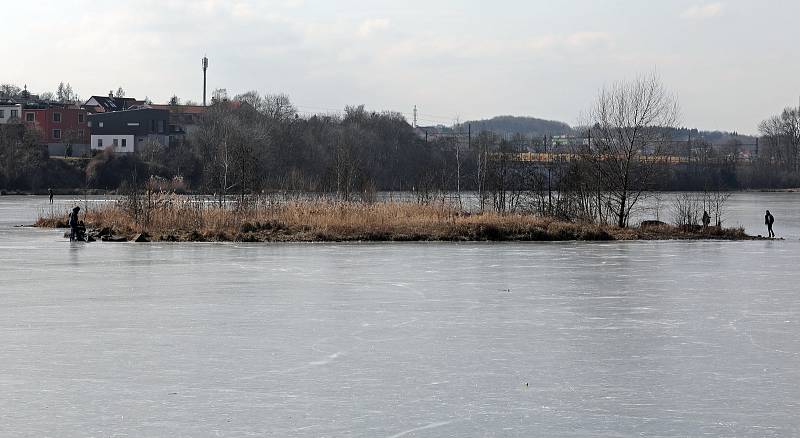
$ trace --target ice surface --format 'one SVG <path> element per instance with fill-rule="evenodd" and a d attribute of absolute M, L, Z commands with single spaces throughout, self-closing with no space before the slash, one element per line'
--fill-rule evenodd
<path fill-rule="evenodd" d="M 0 417 L 0 436 L 90 436 L 105 437 L 326 436 L 387 437 L 479 436 L 794 436 L 800 434 L 800 301 L 796 270 L 800 263 L 800 242 L 705 242 L 497 244 L 89 244 L 66 242 L 59 231 L 9 228 L 9 224 L 30 222 L 40 200 L 0 200 Z"/>

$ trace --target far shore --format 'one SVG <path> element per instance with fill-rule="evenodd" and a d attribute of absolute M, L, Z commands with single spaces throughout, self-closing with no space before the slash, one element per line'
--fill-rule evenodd
<path fill-rule="evenodd" d="M 747 235 L 742 228 L 707 227 L 677 227 L 661 222 L 647 222 L 640 226 L 623 228 L 614 226 L 572 222 L 522 213 L 467 213 L 448 206 L 397 202 L 360 203 L 317 200 L 291 202 L 268 208 L 239 209 L 213 206 L 199 207 L 191 203 L 173 202 L 156 205 L 146 212 L 119 202 L 92 208 L 79 217 L 86 225 L 88 241 L 187 242 L 397 242 L 420 241 L 461 242 L 474 241 L 620 241 L 643 240 L 759 240 L 763 238 Z M 67 214 L 44 213 L 33 226 L 47 228 L 67 228 Z"/>
<path fill-rule="evenodd" d="M 77 197 L 90 196 L 94 197 L 101 196 L 119 196 L 122 194 L 118 190 L 112 189 L 79 189 L 81 188 L 69 189 L 53 188 L 54 197 L 67 196 Z M 49 194 L 46 188 L 37 190 L 12 190 L 0 189 L 0 196 L 46 196 Z M 746 189 L 732 190 L 727 193 L 800 193 L 800 188 L 785 188 L 763 189 Z M 185 196 L 215 197 L 215 194 L 187 191 L 179 194 Z M 703 190 L 667 190 L 665 191 L 655 191 L 651 193 L 701 193 Z M 396 192 L 389 190 L 378 193 L 415 193 L 412 191 L 408 191 Z M 324 192 L 305 192 L 317 195 L 324 195 Z M 274 193 L 287 193 L 278 191 Z M 464 195 L 471 192 L 465 191 Z"/>

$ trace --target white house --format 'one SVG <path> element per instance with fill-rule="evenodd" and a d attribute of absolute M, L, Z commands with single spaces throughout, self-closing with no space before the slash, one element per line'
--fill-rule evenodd
<path fill-rule="evenodd" d="M 14 103 L 0 103 L 0 124 L 6 124 L 14 122 L 18 123 L 22 123 L 22 105 Z"/>

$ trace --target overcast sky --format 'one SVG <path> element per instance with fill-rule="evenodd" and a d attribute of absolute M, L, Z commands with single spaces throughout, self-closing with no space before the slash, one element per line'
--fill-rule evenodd
<path fill-rule="evenodd" d="M 202 99 L 201 57 L 209 55 L 209 89 L 226 88 L 231 95 L 253 89 L 263 93 L 285 92 L 305 113 L 339 109 L 349 104 L 364 104 L 371 109 L 410 112 L 418 104 L 421 123 L 442 123 L 507 114 L 562 120 L 573 125 L 604 84 L 656 70 L 667 87 L 678 95 L 684 126 L 754 133 L 761 120 L 798 101 L 800 94 L 800 3 L 796 0 L 660 0 L 425 0 L 386 1 L 378 0 L 139 0 L 92 1 L 49 0 L 3 2 L 3 42 L 0 46 L 0 81 L 27 85 L 33 91 L 55 90 L 59 81 L 70 82 L 83 98 L 122 86 L 130 96 L 164 102 L 173 94 L 197 101 Z"/>

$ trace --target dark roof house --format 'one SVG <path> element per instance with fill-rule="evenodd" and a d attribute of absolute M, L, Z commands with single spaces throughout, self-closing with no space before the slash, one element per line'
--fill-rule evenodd
<path fill-rule="evenodd" d="M 154 141 L 165 146 L 169 145 L 169 112 L 164 110 L 145 108 L 90 114 L 89 121 L 91 132 L 91 149 L 96 150 L 103 150 L 112 146 L 115 152 L 131 153 L 149 141 Z"/>
<path fill-rule="evenodd" d="M 144 104 L 145 103 L 134 98 L 124 98 L 114 97 L 110 92 L 109 96 L 93 96 L 82 106 L 88 111 L 94 113 L 114 112 L 126 110 L 136 106 Z"/>

